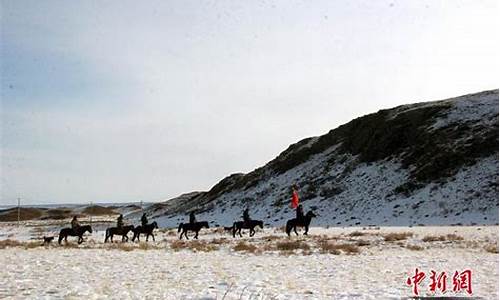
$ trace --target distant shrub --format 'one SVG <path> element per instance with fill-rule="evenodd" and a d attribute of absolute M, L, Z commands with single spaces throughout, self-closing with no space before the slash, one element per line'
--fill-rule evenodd
<path fill-rule="evenodd" d="M 344 243 L 346 244 L 341 244 L 331 243 L 327 241 L 322 241 L 318 244 L 321 253 L 328 253 L 332 254 L 337 255 L 341 254 L 341 250 L 347 254 L 356 254 L 360 252 L 359 248 L 355 245 L 351 244 Z"/>
<path fill-rule="evenodd" d="M 359 240 L 356 242 L 356 246 L 366 246 L 370 245 L 370 242 L 366 240 Z"/>
<path fill-rule="evenodd" d="M 433 236 L 427 235 L 429 236 L 424 236 L 422 239 L 423 242 L 428 242 L 445 241 L 446 239 L 446 237 L 442 235 L 440 236 Z"/>
<path fill-rule="evenodd" d="M 496 244 L 488 244 L 490 245 L 486 245 L 484 248 L 487 252 L 497 254 L 499 253 L 498 245 Z"/>
<path fill-rule="evenodd" d="M 348 236 L 354 237 L 363 236 L 367 234 L 367 233 L 362 232 L 358 231 L 355 231 L 348 234 Z"/>
<path fill-rule="evenodd" d="M 384 241 L 393 242 L 391 241 L 396 241 L 405 240 L 409 237 L 412 237 L 413 235 L 412 233 L 408 232 L 404 232 L 400 233 L 390 233 L 385 235 L 384 237 Z"/>
<path fill-rule="evenodd" d="M 423 247 L 416 245 L 407 245 L 406 248 L 410 250 L 416 251 L 420 251 L 424 249 Z"/>
<path fill-rule="evenodd" d="M 0 249 L 3 249 L 9 247 L 14 247 L 21 246 L 22 244 L 22 242 L 15 240 L 8 239 L 0 241 Z"/>
<path fill-rule="evenodd" d="M 233 248 L 234 251 L 243 251 L 247 252 L 254 253 L 256 252 L 258 248 L 256 246 L 242 241 L 243 242 L 240 242 L 236 245 Z"/>
<path fill-rule="evenodd" d="M 447 240 L 450 241 L 460 241 L 465 239 L 461 236 L 454 234 L 447 234 L 446 237 Z"/>
<path fill-rule="evenodd" d="M 459 241 L 464 240 L 464 238 L 455 234 L 446 234 L 448 235 L 432 236 L 425 236 L 422 240 L 422 241 L 427 242 L 448 241 Z"/>
<path fill-rule="evenodd" d="M 305 250 L 309 250 L 310 248 L 308 244 L 300 241 L 285 241 L 283 242 L 279 242 L 276 244 L 276 248 L 279 250 L 291 250 L 289 251 L 294 250 L 300 249 Z"/>

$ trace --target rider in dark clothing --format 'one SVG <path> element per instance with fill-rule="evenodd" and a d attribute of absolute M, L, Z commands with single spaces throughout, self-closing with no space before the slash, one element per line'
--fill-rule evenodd
<path fill-rule="evenodd" d="M 304 216 L 303 209 L 302 205 L 298 205 L 298 207 L 296 209 L 296 218 L 298 222 L 299 220 L 299 222 L 303 220 Z"/>
<path fill-rule="evenodd" d="M 120 215 L 117 219 L 117 226 L 120 230 L 123 226 L 123 216 L 121 213 Z"/>
<path fill-rule="evenodd" d="M 249 210 L 247 207 L 243 212 L 243 213 L 242 217 L 245 223 L 246 225 L 250 219 L 249 214 Z"/>
<path fill-rule="evenodd" d="M 74 216 L 71 222 L 71 227 L 74 232 L 76 232 L 76 231 L 80 225 L 77 219 L 77 216 Z"/>
<path fill-rule="evenodd" d="M 193 210 L 191 213 L 190 211 L 189 218 L 189 223 L 193 224 L 194 223 L 196 222 L 196 218 Z"/>
<path fill-rule="evenodd" d="M 148 220 L 146 216 L 146 212 L 145 214 L 144 212 L 141 218 L 141 223 L 143 227 L 147 225 L 148 224 Z"/>

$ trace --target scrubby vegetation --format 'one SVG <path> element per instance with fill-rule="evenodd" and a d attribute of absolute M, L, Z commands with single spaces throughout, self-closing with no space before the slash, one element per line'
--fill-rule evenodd
<path fill-rule="evenodd" d="M 395 241 L 405 240 L 409 237 L 412 237 L 413 235 L 412 233 L 408 232 L 402 232 L 400 233 L 390 233 L 385 235 L 384 237 L 384 241 L 392 242 Z"/>

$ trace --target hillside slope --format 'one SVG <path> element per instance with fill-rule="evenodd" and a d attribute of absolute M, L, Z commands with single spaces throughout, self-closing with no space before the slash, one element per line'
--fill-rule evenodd
<path fill-rule="evenodd" d="M 312 209 L 320 216 L 312 222 L 316 225 L 350 226 L 355 225 L 393 225 L 498 224 L 498 90 L 492 90 L 445 100 L 405 105 L 360 117 L 321 136 L 305 139 L 290 146 L 272 161 L 248 174 L 234 174 L 223 179 L 208 192 L 195 192 L 150 207 L 147 212 L 163 226 L 173 226 L 186 219 L 187 211 L 196 210 L 199 220 L 207 220 L 216 225 L 227 225 L 240 218 L 242 209 L 249 206 L 252 218 L 265 220 L 266 224 L 283 225 L 285 220 L 294 217 L 294 212 L 289 208 L 290 196 L 290 185 L 296 183 L 300 188 L 300 197 L 306 211 Z"/>

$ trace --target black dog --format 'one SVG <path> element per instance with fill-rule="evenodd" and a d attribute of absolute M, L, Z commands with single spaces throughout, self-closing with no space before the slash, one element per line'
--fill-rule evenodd
<path fill-rule="evenodd" d="M 52 237 L 48 237 L 44 236 L 43 239 L 44 240 L 42 245 L 47 245 L 51 243 L 54 238 L 52 235 Z"/>

